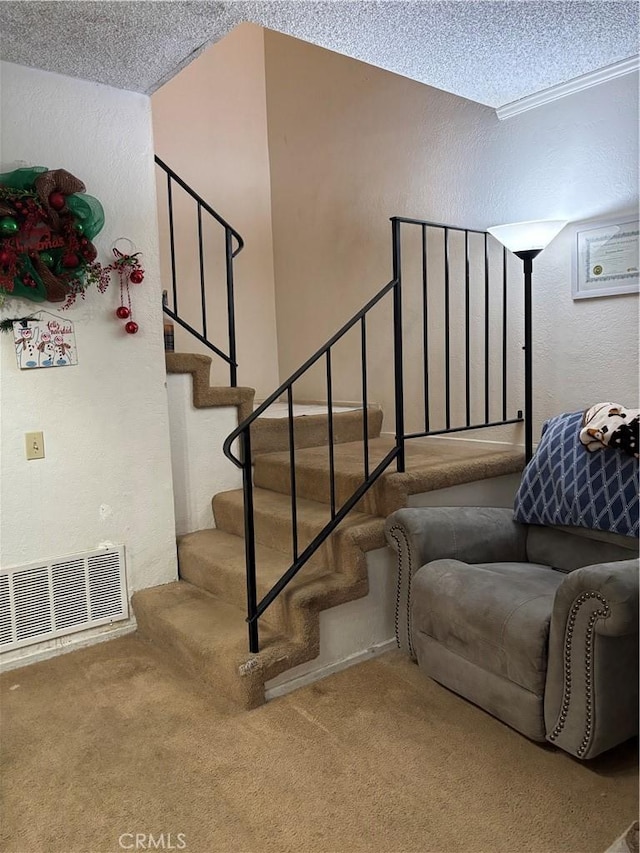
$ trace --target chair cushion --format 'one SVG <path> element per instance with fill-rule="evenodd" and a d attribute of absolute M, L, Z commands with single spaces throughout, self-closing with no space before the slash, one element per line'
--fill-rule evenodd
<path fill-rule="evenodd" d="M 412 587 L 412 632 L 422 631 L 455 653 L 484 669 L 509 680 L 539 696 L 543 696 L 546 673 L 549 626 L 555 593 L 565 575 L 541 564 L 511 562 L 476 564 L 471 565 L 453 559 L 441 559 L 424 565 L 414 576 Z"/>

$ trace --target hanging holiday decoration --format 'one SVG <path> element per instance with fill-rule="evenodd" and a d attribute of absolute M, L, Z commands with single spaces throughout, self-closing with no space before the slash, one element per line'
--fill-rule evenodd
<path fill-rule="evenodd" d="M 104 222 L 103 208 L 98 200 L 85 194 L 85 184 L 64 169 L 50 170 L 45 167 L 35 166 L 0 174 L 0 304 L 8 295 L 36 301 L 64 302 L 66 308 L 94 282 L 103 291 L 108 283 L 101 266 L 96 260 L 97 252 L 91 240 L 102 230 Z"/>
<path fill-rule="evenodd" d="M 134 334 L 138 332 L 139 326 L 133 319 L 130 284 L 141 284 L 144 278 L 144 271 L 140 259 L 140 253 L 134 251 L 135 247 L 131 241 L 126 238 L 118 238 L 112 248 L 115 260 L 106 270 L 115 272 L 119 278 L 120 296 L 120 304 L 115 312 L 117 319 L 127 320 L 124 327 L 127 334 Z M 118 243 L 122 246 L 125 242 L 129 244 L 129 251 L 125 252 L 118 248 Z"/>

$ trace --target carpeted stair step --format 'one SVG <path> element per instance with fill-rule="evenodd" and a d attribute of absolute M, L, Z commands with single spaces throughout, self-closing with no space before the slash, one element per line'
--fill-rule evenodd
<path fill-rule="evenodd" d="M 295 450 L 296 492 L 298 496 L 328 504 L 330 503 L 330 472 L 328 447 L 313 447 Z M 336 503 L 338 507 L 351 497 L 364 480 L 364 442 L 356 441 L 334 446 L 334 476 Z M 289 451 L 256 455 L 254 466 L 254 482 L 256 486 L 286 494 L 290 494 L 291 484 Z M 360 512 L 376 515 L 385 515 L 379 481 L 365 495 L 356 508 Z M 369 472 L 373 471 L 394 446 L 393 438 L 373 438 L 369 443 Z M 389 470 L 394 470 L 393 463 Z"/>
<path fill-rule="evenodd" d="M 287 450 L 289 446 L 289 432 L 288 417 L 271 418 L 266 414 L 257 418 L 251 428 L 252 455 Z M 328 446 L 328 415 L 313 414 L 295 416 L 295 441 L 296 447 Z M 361 440 L 363 435 L 363 409 L 356 409 L 349 411 L 339 411 L 333 413 L 333 439 L 336 444 Z M 383 412 L 379 406 L 368 405 L 367 430 L 370 438 L 375 438 L 380 435 L 383 419 Z"/>
<path fill-rule="evenodd" d="M 178 557 L 180 577 L 194 586 L 203 589 L 221 599 L 239 607 L 246 613 L 246 568 L 244 539 L 219 529 L 205 529 L 182 536 L 178 542 Z M 314 605 L 317 611 L 333 605 L 338 593 L 342 594 L 346 591 L 345 576 L 331 572 L 323 566 L 307 566 L 303 567 L 267 610 L 261 620 L 261 625 L 265 622 L 281 633 L 301 639 L 308 631 L 309 606 Z M 290 567 L 290 559 L 283 552 L 271 549 L 258 543 L 256 547 L 256 569 L 258 601 L 265 595 Z"/>
<path fill-rule="evenodd" d="M 253 654 L 248 651 L 248 634 L 244 610 L 221 600 L 183 580 L 138 591 L 132 596 L 132 607 L 136 617 L 139 635 L 162 648 L 181 670 L 187 669 L 200 684 L 226 697 L 235 705 L 244 709 L 252 709 L 264 703 L 264 683 L 285 671 L 317 657 L 319 653 L 319 619 L 309 619 L 307 634 L 300 640 L 292 640 L 277 634 L 262 619 L 260 625 L 260 652 Z"/>
<path fill-rule="evenodd" d="M 318 567 L 331 566 L 335 572 L 349 573 L 354 577 L 366 577 L 363 552 L 384 546 L 383 519 L 352 511 L 310 559 L 309 564 Z M 292 526 L 290 497 L 271 490 L 255 488 L 253 492 L 255 536 L 257 542 L 284 553 L 292 558 Z M 244 533 L 244 502 L 242 489 L 217 494 L 212 501 L 213 511 L 217 528 L 241 537 Z M 300 497 L 297 502 L 298 553 L 300 554 L 330 520 L 330 510 L 328 505 Z"/>
<path fill-rule="evenodd" d="M 199 681 L 241 707 L 254 707 L 260 704 L 260 684 L 256 685 L 255 670 L 259 669 L 278 639 L 268 626 L 261 626 L 261 654 L 251 655 L 248 650 L 248 633 L 243 610 L 183 581 L 139 591 L 132 596 L 132 604 L 140 634 L 163 648 L 181 668 L 188 668 Z"/>
<path fill-rule="evenodd" d="M 398 474 L 394 462 L 363 497 L 356 507 L 359 512 L 385 517 L 395 510 L 405 505 L 407 496 L 521 471 L 523 466 L 523 457 L 521 451 L 479 448 L 462 442 L 427 438 L 407 442 L 405 446 L 406 462 L 406 473 Z M 330 482 L 328 450 L 325 446 L 295 450 L 296 495 L 326 503 L 330 501 Z M 349 498 L 364 480 L 363 442 L 359 441 L 334 446 L 334 472 L 337 506 Z M 291 489 L 290 468 L 290 457 L 288 451 L 258 455 L 255 459 L 254 484 L 287 495 Z M 390 436 L 383 436 L 369 441 L 369 470 L 373 471 L 394 446 L 394 439 Z"/>

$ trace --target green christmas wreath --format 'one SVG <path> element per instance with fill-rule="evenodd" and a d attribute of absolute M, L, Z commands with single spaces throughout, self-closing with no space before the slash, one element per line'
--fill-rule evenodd
<path fill-rule="evenodd" d="M 37 166 L 0 174 L 0 304 L 8 295 L 35 301 L 64 302 L 66 308 L 93 283 L 102 291 L 108 283 L 108 275 L 96 260 L 97 252 L 92 240 L 104 226 L 104 212 L 99 200 L 85 194 L 85 184 L 63 169 L 52 170 Z"/>

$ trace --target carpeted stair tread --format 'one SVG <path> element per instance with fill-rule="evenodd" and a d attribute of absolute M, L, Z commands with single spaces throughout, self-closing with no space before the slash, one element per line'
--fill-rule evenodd
<path fill-rule="evenodd" d="M 248 633 L 244 610 L 182 580 L 161 586 L 148 588 L 135 593 L 132 598 L 132 607 L 136 616 L 139 635 L 159 646 L 170 656 L 179 668 L 188 670 L 201 685 L 229 698 L 236 705 L 245 709 L 252 709 L 264 703 L 264 683 L 285 671 L 319 655 L 319 623 L 317 619 L 311 620 L 301 638 L 288 638 L 273 631 L 263 618 L 260 623 L 260 651 L 254 654 L 248 651 Z"/>
<path fill-rule="evenodd" d="M 183 581 L 146 589 L 133 594 L 132 604 L 137 620 L 139 633 L 163 646 L 179 665 L 188 667 L 197 678 L 214 689 L 227 694 L 241 704 L 245 704 L 246 683 L 238 675 L 241 667 L 246 666 L 248 660 L 259 657 L 248 653 L 247 627 L 243 610 Z M 264 658 L 277 639 L 268 626 L 261 627 L 261 653 Z"/>
<path fill-rule="evenodd" d="M 474 446 L 434 439 L 411 440 L 405 444 L 406 472 L 398 474 L 393 463 L 358 505 L 359 510 L 374 515 L 386 516 L 402 505 L 407 495 L 435 490 L 491 477 L 522 471 L 524 459 L 521 452 L 509 450 L 480 449 Z M 298 449 L 295 454 L 296 472 L 296 491 L 298 495 L 327 503 L 330 499 L 328 452 L 326 446 Z M 339 503 L 349 498 L 362 482 L 364 476 L 363 441 L 357 441 L 334 446 L 334 463 L 336 494 Z M 290 490 L 290 457 L 288 451 L 258 455 L 255 460 L 254 481 L 257 486 L 287 494 Z M 384 436 L 369 441 L 369 470 L 372 471 L 394 446 L 394 437 Z"/>
<path fill-rule="evenodd" d="M 194 408 L 224 407 L 235 406 L 238 411 L 238 420 L 242 421 L 252 413 L 255 393 L 254 388 L 242 387 L 210 386 L 211 357 L 200 354 L 190 353 L 166 352 L 165 357 L 166 370 L 168 374 L 181 374 L 190 373 L 192 377 L 192 396 Z"/>
<path fill-rule="evenodd" d="M 254 422 L 251 428 L 252 457 L 260 453 L 281 451 L 289 448 L 289 427 L 287 418 L 270 418 L 266 416 L 259 416 Z M 328 415 L 313 414 L 315 415 L 297 415 L 294 419 L 295 441 L 296 447 L 303 448 L 328 445 Z M 333 412 L 333 436 L 335 444 L 356 441 L 363 436 L 363 409 L 355 409 L 349 411 Z M 378 405 L 369 405 L 367 411 L 367 430 L 370 438 L 375 438 L 380 435 L 383 419 L 383 412 Z"/>
<path fill-rule="evenodd" d="M 291 503 L 290 496 L 266 489 L 253 488 L 255 537 L 256 541 L 292 556 L 292 534 Z M 382 520 L 363 513 L 351 512 L 329 539 L 311 559 L 316 564 L 341 565 L 339 556 L 342 543 L 352 531 L 361 528 L 368 529 L 373 525 L 377 528 Z M 244 535 L 244 498 L 242 489 L 218 493 L 211 501 L 217 528 L 239 536 Z M 330 509 L 327 504 L 299 497 L 297 507 L 298 554 L 306 547 L 330 520 Z"/>
<path fill-rule="evenodd" d="M 178 544 L 178 556 L 180 577 L 193 585 L 237 606 L 244 610 L 246 606 L 246 563 L 244 538 L 214 528 L 197 531 L 180 537 Z M 345 581 L 323 565 L 305 565 L 266 612 L 262 620 L 283 631 L 292 631 L 295 626 L 295 619 L 290 610 L 305 600 L 318 599 L 327 594 L 329 586 L 343 586 Z M 256 543 L 256 572 L 258 600 L 262 598 L 286 572 L 291 564 L 290 557 L 282 552 Z"/>

